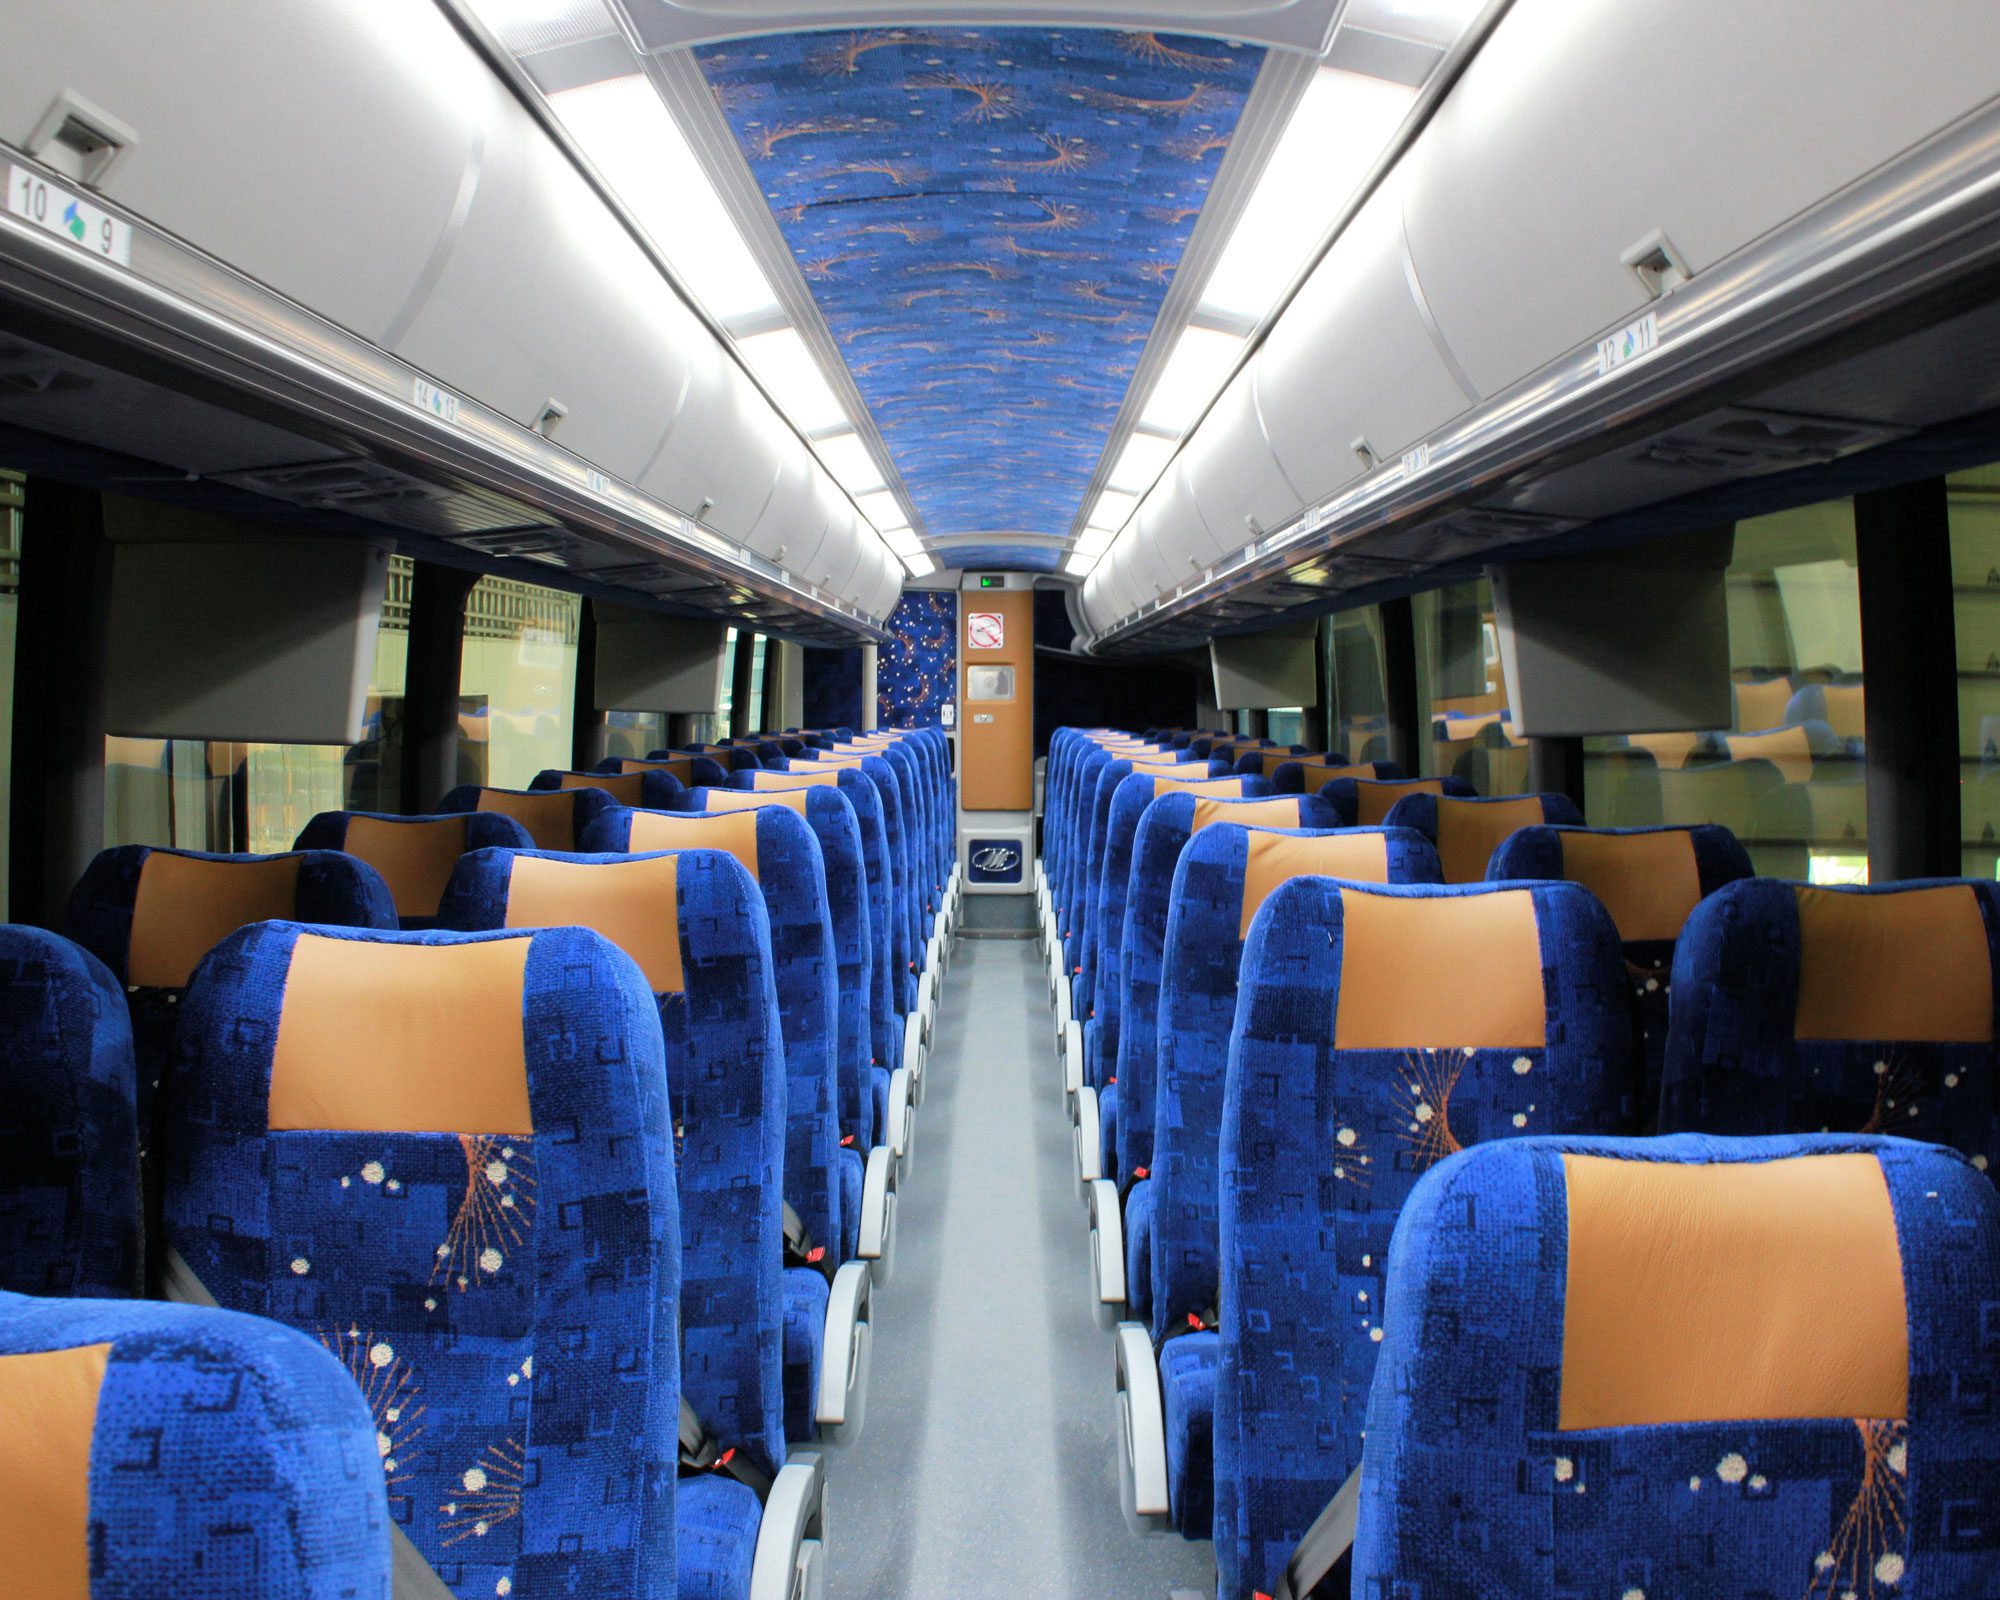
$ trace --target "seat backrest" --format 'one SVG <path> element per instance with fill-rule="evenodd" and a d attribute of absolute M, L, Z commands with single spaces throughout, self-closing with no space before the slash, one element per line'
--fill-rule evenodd
<path fill-rule="evenodd" d="M 538 773 L 530 787 L 535 791 L 597 789 L 606 792 L 617 804 L 666 808 L 685 786 L 677 775 L 658 764 L 641 764 L 636 770 L 614 772 L 549 769 Z"/>
<path fill-rule="evenodd" d="M 1352 1582 L 1355 1594 L 1489 1594 L 1540 1600 L 1581 1594 L 1871 1596 L 1994 1593 L 2000 1566 L 1991 1538 L 1964 1535 L 1965 1496 L 2000 1472 L 2000 1417 L 1983 1401 L 1992 1371 L 1986 1309 L 2000 1299 L 2000 1195 L 1949 1152 L 1900 1140 L 1819 1135 L 1738 1141 L 1535 1139 L 1477 1147 L 1417 1183 L 1395 1236 L 1379 1365 L 1371 1394 Z"/>
<path fill-rule="evenodd" d="M 1604 909 L 1580 885 L 1369 886 L 1303 877 L 1280 885 L 1259 910 L 1243 954 L 1239 1002 L 1227 1069 L 1219 1145 L 1220 1363 L 1214 1423 L 1217 1555 L 1225 1600 L 1271 1591 L 1293 1547 L 1360 1459 L 1364 1403 L 1382 1331 L 1382 1289 L 1395 1222 L 1416 1176 L 1465 1146 L 1533 1133 L 1623 1133 L 1631 1116 L 1630 1038 L 1617 933 Z"/>
<path fill-rule="evenodd" d="M 642 761 L 629 758 L 609 760 L 600 764 L 600 770 L 614 770 L 620 773 L 657 770 L 665 772 L 686 788 L 702 784 L 718 784 L 727 780 L 728 768 L 711 757 L 664 750 L 654 750 Z"/>
<path fill-rule="evenodd" d="M 370 1410 L 341 1365 L 310 1338 L 266 1320 L 216 1310 L 128 1301 L 42 1300 L 0 1293 L 0 1589 L 23 1600 L 91 1600 L 95 1596 L 174 1596 L 176 1600 L 391 1600 L 390 1515 Z"/>
<path fill-rule="evenodd" d="M 664 1598 L 675 1593 L 674 1496 L 678 1398 L 679 1227 L 664 1053 L 657 1009 L 638 964 L 599 935 L 576 926 L 498 935 L 354 931 L 269 922 L 233 934 L 188 988 L 162 1138 L 169 1275 L 216 1301 L 311 1333 L 349 1370 L 372 1411 L 399 1527 L 434 1569 L 449 1570 L 460 1593 L 482 1596 L 533 1585 Z M 625 1503 L 606 1508 L 607 1482 L 629 1486 Z"/>
<path fill-rule="evenodd" d="M 838 768 L 833 785 L 824 783 L 824 774 L 782 772 L 731 778 L 730 790 L 746 795 L 795 795 L 830 787 L 845 798 L 854 816 L 860 843 L 871 948 L 867 1007 L 868 1047 L 873 1064 L 887 1071 L 899 1060 L 896 988 L 898 942 L 895 925 L 896 875 L 879 778 L 869 775 L 864 765 Z"/>
<path fill-rule="evenodd" d="M 105 964 L 65 938 L 30 926 L 0 925 L 0 1290 L 48 1296 L 130 1296 L 142 1291 L 136 1081 L 130 1018 L 124 992 Z"/>
<path fill-rule="evenodd" d="M 1673 966 L 1673 998 L 1659 1112 L 1661 1131 L 1762 1134 L 1820 1130 L 1883 1132 L 1950 1145 L 1985 1170 L 2000 1159 L 2000 1112 L 1996 1112 L 1995 942 L 2000 923 L 2000 884 L 1978 880 L 1919 881 L 1868 888 L 1820 887 L 1752 878 L 1727 885 L 1696 908 L 1683 929 Z"/>
<path fill-rule="evenodd" d="M 151 1124 L 153 1099 L 173 1047 L 178 998 L 202 959 L 230 933 L 249 924 L 272 919 L 383 929 L 394 929 L 398 922 L 389 889 L 373 868 L 347 853 L 313 850 L 274 855 L 224 855 L 123 845 L 98 853 L 72 892 L 65 919 L 65 932 L 104 963 L 128 992 L 131 1009 L 142 1147 Z"/>
<path fill-rule="evenodd" d="M 1373 826 L 1383 824 L 1396 804 L 1412 794 L 1472 796 L 1475 792 L 1471 784 L 1455 775 L 1435 778 L 1401 779 L 1376 779 L 1345 777 L 1329 778 L 1318 791 L 1340 807 L 1348 825 Z"/>
<path fill-rule="evenodd" d="M 1121 943 L 1116 1055 L 1108 1060 L 1118 1084 L 1115 1151 L 1120 1192 L 1129 1192 L 1134 1168 L 1150 1166 L 1156 1085 L 1158 994 L 1168 910 L 1175 868 L 1188 841 L 1210 826 L 1226 821 L 1276 828 L 1331 828 L 1339 825 L 1338 813 L 1321 796 L 1270 796 L 1262 779 L 1231 777 L 1192 786 L 1156 779 L 1156 797 L 1143 808 L 1135 835 Z"/>
<path fill-rule="evenodd" d="M 1632 1003 L 1637 1058 L 1641 1065 L 1639 1113 L 1642 1132 L 1656 1125 L 1669 1015 L 1673 953 L 1682 928 L 1700 900 L 1727 884 L 1754 874 L 1747 853 L 1728 828 L 1708 825 L 1598 830 L 1566 826 L 1529 826 L 1512 833 L 1488 860 L 1487 881 L 1561 879 L 1581 883 L 1604 904 L 1620 933 Z"/>
<path fill-rule="evenodd" d="M 583 842 L 592 853 L 647 853 L 697 849 L 721 850 L 735 857 L 758 883 L 766 906 L 787 1073 L 787 1138 L 783 1193 L 814 1240 L 832 1252 L 844 1240 L 838 1170 L 839 1124 L 837 965 L 822 853 L 810 825 L 792 810 L 776 808 L 720 814 L 644 811 L 616 807 L 592 825 Z"/>
<path fill-rule="evenodd" d="M 1417 793 L 1404 796 L 1387 814 L 1390 825 L 1414 828 L 1436 845 L 1446 883 L 1473 883 L 1485 881 L 1489 859 L 1502 842 L 1518 828 L 1551 824 L 1581 826 L 1583 815 L 1566 795 L 1547 793 L 1486 798 Z"/>
<path fill-rule="evenodd" d="M 526 829 L 538 850 L 574 851 L 589 824 L 605 811 L 621 803 L 614 795 L 595 785 L 568 788 L 519 790 L 463 785 L 445 794 L 438 808 L 444 812 L 497 812 L 514 819 Z"/>
<path fill-rule="evenodd" d="M 876 1056 L 875 1041 L 888 1026 L 888 1018 L 877 1013 L 874 931 L 860 825 L 849 797 L 838 784 L 785 791 L 752 791 L 704 786 L 679 795 L 675 810 L 714 814 L 779 808 L 804 818 L 818 842 L 824 871 L 824 888 L 836 954 L 837 1063 L 840 1131 L 844 1143 L 865 1152 L 876 1142 L 873 1125 L 873 1070 L 879 1061 L 886 1072 L 891 1056 Z"/>
<path fill-rule="evenodd" d="M 309 820 L 295 842 L 295 850 L 339 850 L 369 864 L 387 883 L 401 926 L 408 929 L 433 925 L 438 904 L 460 855 L 481 848 L 533 848 L 533 839 L 514 818 L 492 811 L 450 813 L 422 816 L 336 811 L 319 813 Z"/>
<path fill-rule="evenodd" d="M 1332 754 L 1321 757 L 1297 757 L 1281 752 L 1265 752 L 1262 758 L 1266 775 L 1272 778 L 1274 791 L 1281 793 L 1298 792 L 1319 793 L 1337 779 L 1381 780 L 1399 781 L 1403 776 L 1401 769 L 1392 761 L 1348 762 Z"/>
<path fill-rule="evenodd" d="M 767 1473 L 785 1461 L 781 1373 L 783 1236 L 780 1200 L 786 1133 L 785 1063 L 763 895 L 747 869 L 726 851 L 695 849 L 663 854 L 588 855 L 486 850 L 467 856 L 455 874 L 441 913 L 446 926 L 462 931 L 572 926 L 589 928 L 617 945 L 638 964 L 658 1004 L 674 1123 L 682 1239 L 683 1393 L 720 1447 L 743 1449 Z"/>
<path fill-rule="evenodd" d="M 1217 1157 L 1229 1039 L 1236 1015 L 1241 952 L 1257 911 L 1280 884 L 1303 875 L 1378 883 L 1438 883 L 1440 870 L 1431 843 L 1410 829 L 1282 830 L 1224 821 L 1197 833 L 1179 855 L 1169 895 L 1159 992 L 1151 1161 L 1130 1176 L 1148 1179 L 1154 1188 L 1150 1312 L 1155 1341 L 1216 1304 L 1218 1291 Z"/>

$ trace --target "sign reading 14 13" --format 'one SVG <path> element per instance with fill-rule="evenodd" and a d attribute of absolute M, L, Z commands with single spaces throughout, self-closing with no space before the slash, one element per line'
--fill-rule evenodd
<path fill-rule="evenodd" d="M 7 191 L 7 211 L 62 237 L 75 246 L 130 266 L 132 233 L 130 225 L 21 166 L 10 166 Z"/>

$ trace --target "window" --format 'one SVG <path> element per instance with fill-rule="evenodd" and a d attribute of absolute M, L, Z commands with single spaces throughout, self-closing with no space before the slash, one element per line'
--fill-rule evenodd
<path fill-rule="evenodd" d="M 1323 698 L 1328 710 L 1328 752 L 1351 763 L 1388 759 L 1386 681 L 1380 607 L 1367 606 L 1336 614 L 1325 623 L 1325 657 L 1328 679 Z"/>
<path fill-rule="evenodd" d="M 2000 877 L 2000 466 L 1990 466 L 1949 476 L 1947 486 L 1958 676 L 1962 870 L 1967 876 Z"/>
<path fill-rule="evenodd" d="M 1274 743 L 1280 745 L 1296 745 L 1303 739 L 1304 726 L 1304 707 L 1274 707 L 1267 711 L 1267 737 Z"/>
<path fill-rule="evenodd" d="M 606 713 L 605 752 L 607 756 L 624 759 L 643 759 L 666 746 L 668 737 L 665 714 L 651 712 L 613 711 Z"/>
<path fill-rule="evenodd" d="M 1468 781 L 1481 796 L 1525 793 L 1528 786 L 1528 746 L 1512 732 L 1507 690 L 1500 657 L 1490 582 L 1482 578 L 1417 595 L 1412 603 L 1417 655 L 1419 703 L 1429 706 L 1430 739 L 1418 741 L 1423 776 L 1456 776 Z"/>
<path fill-rule="evenodd" d="M 1732 713 L 1728 727 L 1702 732 L 1639 734 L 1586 740 L 1586 816 L 1598 826 L 1717 822 L 1736 832 L 1762 875 L 1822 882 L 1866 882 L 1867 866 L 1863 683 L 1852 502 L 1840 500 L 1741 522 L 1726 579 Z"/>
<path fill-rule="evenodd" d="M 8 859 L 11 792 L 12 715 L 24 501 L 24 479 L 20 473 L 0 470 L 0 863 Z M 7 875 L 0 872 L 0 921 L 7 917 Z"/>
<path fill-rule="evenodd" d="M 572 762 L 576 664 L 581 611 L 580 596 L 519 581 L 488 576 L 480 579 L 468 597 L 460 679 L 459 782 L 524 790 L 543 769 L 567 769 Z"/>

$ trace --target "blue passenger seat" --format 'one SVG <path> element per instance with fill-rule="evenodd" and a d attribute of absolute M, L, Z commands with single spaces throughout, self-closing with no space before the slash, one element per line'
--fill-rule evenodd
<path fill-rule="evenodd" d="M 1583 816 L 1568 796 L 1550 793 L 1485 798 L 1416 792 L 1398 800 L 1385 817 L 1388 825 L 1414 828 L 1435 844 L 1446 883 L 1484 882 L 1491 856 L 1512 833 L 1523 827 L 1553 825 L 1582 826 Z"/>
<path fill-rule="evenodd" d="M 0 1588 L 20 1600 L 108 1600 L 159 1596 L 182 1600 L 392 1600 L 391 1524 L 377 1424 L 347 1369 L 315 1339 L 259 1318 L 215 1310 L 123 1300 L 47 1301 L 0 1293 Z"/>
<path fill-rule="evenodd" d="M 1370 1400 L 1351 1582 L 1354 1596 L 1653 1596 L 1982 1596 L 2000 1593 L 2000 1536 L 1986 1511 L 2000 1467 L 2000 1413 L 1994 1409 L 1990 1308 L 2000 1300 L 2000 1196 L 1951 1152 L 1890 1138 L 1812 1135 L 1762 1139 L 1534 1139 L 1482 1146 L 1433 1169 L 1415 1185 L 1394 1238 L 1381 1351 Z"/>
<path fill-rule="evenodd" d="M 463 784 L 447 793 L 438 805 L 441 812 L 496 812 L 516 820 L 529 834 L 538 850 L 573 851 L 592 820 L 623 802 L 595 782 L 589 785 L 513 790 Z"/>
<path fill-rule="evenodd" d="M 493 847 L 532 849 L 533 841 L 525 828 L 511 817 L 495 811 L 456 812 L 427 816 L 336 811 L 319 813 L 309 820 L 294 843 L 295 850 L 338 850 L 369 864 L 387 883 L 402 928 L 419 929 L 434 925 L 439 901 L 460 856 L 470 850 Z"/>
<path fill-rule="evenodd" d="M 1750 878 L 1725 886 L 1690 915 L 1674 956 L 1672 1004 L 1660 1107 L 1661 1131 L 1754 1134 L 1831 1131 L 1892 1133 L 1951 1146 L 1984 1171 L 2000 1160 L 2000 1122 L 1994 1029 L 2000 884 L 1981 880 L 1920 881 L 1869 887 L 1824 887 Z"/>
<path fill-rule="evenodd" d="M 1603 903 L 1617 926 L 1623 946 L 1635 1031 L 1635 1056 L 1642 1068 L 1638 1107 L 1640 1131 L 1651 1132 L 1658 1120 L 1661 1078 L 1666 1047 L 1675 945 L 1688 918 L 1705 897 L 1754 872 L 1745 849 L 1728 829 L 1715 825 L 1614 829 L 1530 825 L 1511 834 L 1490 857 L 1487 881 L 1564 879 L 1582 884 Z"/>
<path fill-rule="evenodd" d="M 1360 1462 L 1366 1397 L 1383 1331 L 1383 1292 L 1395 1223 L 1415 1179 L 1459 1150 L 1488 1141 L 1549 1133 L 1622 1133 L 1630 1126 L 1633 1080 L 1621 950 L 1611 918 L 1584 888 L 1565 883 L 1506 886 L 1367 886 L 1306 877 L 1283 884 L 1266 900 L 1248 934 L 1225 1084 L 1219 1145 L 1220 1339 L 1214 1420 L 1216 1550 L 1223 1600 L 1271 1593 L 1295 1545 Z"/>
<path fill-rule="evenodd" d="M 65 938 L 33 927 L 0 925 L 0 1290 L 47 1296 L 130 1296 L 143 1292 L 136 1081 L 130 1018 L 124 992 L 103 962 Z"/>
<path fill-rule="evenodd" d="M 676 1593 L 674 1420 L 678 1407 L 679 1226 L 670 1114 L 658 1012 L 637 964 L 598 935 L 580 927 L 481 935 L 357 931 L 269 921 L 230 936 L 189 986 L 161 1136 L 169 1296 L 264 1316 L 313 1336 L 347 1369 L 373 1416 L 395 1536 L 462 1600 L 512 1593 L 596 1593 L 665 1600 Z"/>

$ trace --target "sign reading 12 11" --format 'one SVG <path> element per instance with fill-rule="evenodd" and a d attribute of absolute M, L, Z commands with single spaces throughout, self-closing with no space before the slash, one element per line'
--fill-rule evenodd
<path fill-rule="evenodd" d="M 130 225 L 25 168 L 13 164 L 8 171 L 7 211 L 67 240 L 73 246 L 111 259 L 122 265 L 130 266 L 132 233 Z"/>

